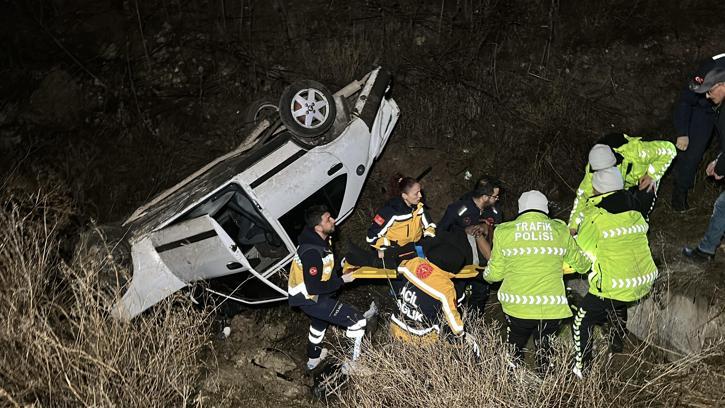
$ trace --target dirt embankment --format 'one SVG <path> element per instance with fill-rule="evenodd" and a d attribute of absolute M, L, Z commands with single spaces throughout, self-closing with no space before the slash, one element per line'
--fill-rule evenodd
<path fill-rule="evenodd" d="M 270 2 L 101 2 L 60 1 L 2 4 L 0 31 L 9 49 L 0 61 L 5 80 L 0 85 L 0 148 L 3 170 L 22 181 L 13 186 L 33 190 L 36 177 L 51 173 L 68 183 L 77 210 L 76 228 L 92 217 L 102 222 L 119 220 L 151 197 L 239 143 L 242 106 L 262 95 L 277 95 L 292 79 L 315 78 L 335 89 L 366 70 L 374 62 L 391 68 L 396 80 L 393 93 L 404 114 L 383 155 L 373 170 L 354 215 L 341 227 L 341 238 L 361 242 L 366 226 L 386 191 L 390 175 L 399 172 L 415 175 L 432 165 L 424 181 L 427 202 L 436 220 L 447 204 L 469 188 L 465 173 L 498 175 L 507 187 L 500 204 L 505 214 L 514 215 L 518 193 L 535 187 L 549 196 L 555 216 L 566 218 L 590 145 L 605 132 L 618 131 L 650 138 L 673 138 L 670 115 L 675 97 L 698 60 L 720 52 L 725 28 L 717 19 L 725 13 L 723 2 L 630 2 L 615 0 L 592 4 L 553 1 L 512 2 L 334 2 L 300 3 L 277 0 Z M 269 312 L 248 311 L 232 323 L 232 336 L 218 347 L 219 374 L 210 375 L 206 387 L 229 401 L 264 400 L 268 392 L 293 401 L 306 383 L 298 367 L 304 356 L 305 318 L 282 307 Z M 719 186 L 700 178 L 690 201 L 695 210 L 683 216 L 672 213 L 668 205 L 671 178 L 666 176 L 653 219 L 653 249 L 660 263 L 673 271 L 673 281 L 698 293 L 705 288 L 713 295 L 722 292 L 724 263 L 686 269 L 678 255 L 680 246 L 700 238 Z M 263 331 L 284 321 L 285 335 Z M 363 297 L 369 301 L 368 291 L 362 287 L 345 298 Z"/>

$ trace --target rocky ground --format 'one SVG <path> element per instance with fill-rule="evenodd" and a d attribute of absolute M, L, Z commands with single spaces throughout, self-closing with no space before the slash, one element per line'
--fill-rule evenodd
<path fill-rule="evenodd" d="M 514 214 L 517 194 L 534 187 L 548 195 L 555 215 L 566 219 L 590 144 L 606 131 L 621 131 L 650 138 L 672 139 L 671 111 L 674 100 L 698 60 L 721 52 L 725 27 L 718 19 L 725 11 L 722 2 L 641 2 L 609 1 L 592 4 L 552 1 L 499 3 L 472 1 L 443 2 L 377 1 L 299 3 L 284 1 L 119 1 L 53 0 L 3 3 L 0 7 L 0 31 L 5 44 L 0 63 L 4 80 L 0 84 L 0 167 L 5 174 L 3 189 L 34 189 L 40 178 L 54 177 L 69 185 L 77 210 L 75 228 L 82 229 L 91 218 L 102 223 L 119 220 L 161 191 L 238 144 L 242 137 L 244 105 L 262 96 L 276 96 L 293 80 L 312 77 L 336 89 L 376 64 L 385 64 L 395 75 L 394 94 L 403 116 L 378 164 L 374 167 L 355 213 L 341 229 L 341 239 L 361 242 L 366 226 L 395 171 L 415 175 L 432 165 L 424 181 L 427 203 L 437 220 L 447 203 L 468 189 L 467 175 L 497 174 L 506 185 L 501 204 L 506 215 Z M 306 404 L 312 380 L 303 374 L 305 318 L 283 306 L 244 311 L 231 321 L 231 337 L 215 343 L 203 389 L 209 399 L 232 406 L 256 403 L 275 405 Z M 681 216 L 669 208 L 670 177 L 665 178 L 653 220 L 653 250 L 660 264 L 672 272 L 672 283 L 712 299 L 722 295 L 725 251 L 708 267 L 689 264 L 679 257 L 680 246 L 699 240 L 721 186 L 700 177 L 690 202 L 694 210 Z M 343 297 L 363 306 L 374 298 L 385 304 L 384 288 L 359 285 Z"/>

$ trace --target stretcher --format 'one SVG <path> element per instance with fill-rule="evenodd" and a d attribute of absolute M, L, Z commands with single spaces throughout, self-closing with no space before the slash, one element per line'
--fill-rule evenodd
<path fill-rule="evenodd" d="M 390 269 L 378 268 L 370 266 L 357 266 L 349 264 L 345 261 L 343 264 L 343 274 L 352 273 L 355 279 L 397 279 L 400 275 L 398 271 L 394 269 Z M 467 279 L 475 277 L 482 273 L 485 267 L 474 265 L 467 265 L 459 272 L 452 277 L 455 279 Z M 562 266 L 562 271 L 563 275 L 568 275 L 576 273 L 576 272 L 568 263 L 564 262 Z"/>
<path fill-rule="evenodd" d="M 399 272 L 394 269 L 390 269 L 378 268 L 370 266 L 357 266 L 344 262 L 343 265 L 343 274 L 352 273 L 355 279 L 397 279 L 399 276 Z M 467 279 L 477 277 L 484 269 L 484 267 L 473 265 L 468 265 L 452 277 L 455 279 Z"/>

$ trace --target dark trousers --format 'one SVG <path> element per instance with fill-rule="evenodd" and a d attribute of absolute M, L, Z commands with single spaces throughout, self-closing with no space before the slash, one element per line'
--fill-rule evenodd
<path fill-rule="evenodd" d="M 490 291 L 490 285 L 479 275 L 477 277 L 463 280 L 455 279 L 454 283 L 460 307 L 462 302 L 463 303 L 467 304 L 470 311 L 475 312 L 482 316 L 485 311 L 485 307 Z"/>
<path fill-rule="evenodd" d="M 592 334 L 595 325 L 600 325 L 608 322 L 610 326 L 610 344 L 614 351 L 621 351 L 621 345 L 626 334 L 627 308 L 630 303 L 609 299 L 602 299 L 588 292 L 577 309 L 572 330 L 575 347 L 575 364 L 580 371 L 588 367 L 592 359 Z"/>
<path fill-rule="evenodd" d="M 558 333 L 561 323 L 560 319 L 545 320 L 527 319 L 520 319 L 505 314 L 507 325 L 507 342 L 514 346 L 514 356 L 519 363 L 523 361 L 525 348 L 529 338 L 533 336 L 536 355 L 536 363 L 538 371 L 545 371 L 548 367 L 552 352 L 551 338 Z"/>
<path fill-rule="evenodd" d="M 687 190 L 691 189 L 700 163 L 712 137 L 715 115 L 711 109 L 697 108 L 692 110 L 689 129 L 689 144 L 687 150 L 678 152 L 677 156 L 674 163 L 675 181 L 675 187 L 673 191 L 673 195 L 682 194 L 687 194 Z"/>
<path fill-rule="evenodd" d="M 321 345 L 328 325 L 332 324 L 343 327 L 348 328 L 357 324 L 364 319 L 363 315 L 353 307 L 329 297 L 320 297 L 317 303 L 310 305 L 304 305 L 299 307 L 303 312 L 310 317 L 310 324 L 307 351 L 308 358 L 319 358 L 322 349 Z"/>
<path fill-rule="evenodd" d="M 649 222 L 649 217 L 654 207 L 657 197 L 657 189 L 651 192 L 644 190 L 639 190 L 639 186 L 634 186 L 630 188 L 630 192 L 632 193 L 636 200 L 637 204 L 637 210 L 641 212 L 645 219 L 645 220 Z"/>

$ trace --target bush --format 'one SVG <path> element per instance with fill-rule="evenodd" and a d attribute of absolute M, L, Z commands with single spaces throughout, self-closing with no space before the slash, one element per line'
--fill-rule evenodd
<path fill-rule="evenodd" d="M 491 406 L 524 407 L 560 406 L 573 407 L 634 406 L 670 406 L 684 404 L 703 404 L 715 407 L 724 398 L 721 392 L 712 393 L 714 389 L 722 389 L 722 379 L 713 366 L 704 363 L 704 359 L 722 355 L 722 346 L 674 363 L 658 362 L 641 347 L 628 354 L 608 359 L 603 337 L 599 339 L 599 352 L 590 374 L 580 381 L 571 374 L 570 368 L 573 360 L 573 344 L 568 336 L 560 336 L 555 343 L 557 354 L 552 369 L 542 378 L 529 368 L 523 367 L 510 370 L 507 346 L 501 338 L 499 324 L 482 324 L 474 318 L 466 324 L 478 338 L 482 356 L 480 362 L 474 359 L 469 349 L 441 340 L 429 345 L 415 347 L 386 336 L 381 345 L 366 344 L 361 359 L 365 374 L 350 376 L 346 387 L 334 392 L 343 406 L 366 407 L 394 406 L 399 407 L 443 406 L 450 407 L 484 407 Z"/>
<path fill-rule="evenodd" d="M 2 193 L 0 219 L 0 336 L 0 398 L 16 406 L 27 404 L 49 405 L 122 406 L 180 406 L 190 404 L 195 396 L 201 368 L 199 353 L 204 349 L 206 340 L 204 333 L 206 322 L 203 315 L 168 301 L 131 322 L 121 322 L 110 317 L 108 310 L 118 293 L 109 295 L 98 281 L 98 274 L 112 259 L 77 258 L 67 264 L 60 255 L 61 229 L 67 225 L 72 209 L 68 199 L 58 190 L 33 193 Z"/>

